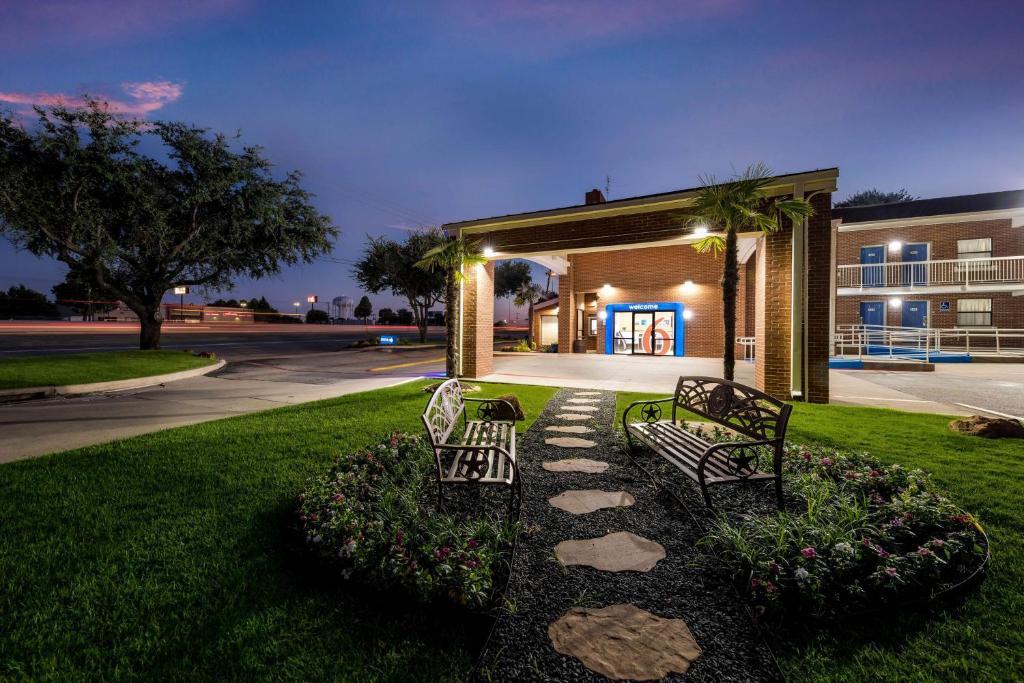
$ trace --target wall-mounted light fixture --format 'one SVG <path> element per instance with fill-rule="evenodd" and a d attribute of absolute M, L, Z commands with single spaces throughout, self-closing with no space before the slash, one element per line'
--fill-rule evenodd
<path fill-rule="evenodd" d="M 687 294 L 693 293 L 695 291 L 696 287 L 692 280 L 685 280 L 682 286 L 683 292 Z"/>
<path fill-rule="evenodd" d="M 694 315 L 693 311 L 689 309 L 685 309 L 683 312 L 682 316 L 684 320 L 690 320 L 692 319 Z"/>
<path fill-rule="evenodd" d="M 606 293 L 610 292 L 611 288 L 611 287 L 610 283 L 604 283 L 602 286 L 601 291 L 605 293 Z"/>
<path fill-rule="evenodd" d="M 901 308 L 902 303 L 902 299 L 898 297 L 894 297 L 889 299 L 889 307 L 895 309 Z"/>
<path fill-rule="evenodd" d="M 888 250 L 891 252 L 896 252 L 900 251 L 903 245 L 900 240 L 892 240 L 888 245 Z"/>
<path fill-rule="evenodd" d="M 704 226 L 697 226 L 693 231 L 693 236 L 700 237 L 706 236 L 708 233 L 708 228 Z"/>
<path fill-rule="evenodd" d="M 485 246 L 483 250 L 483 255 L 488 258 L 493 257 L 496 253 L 493 248 L 489 246 Z"/>

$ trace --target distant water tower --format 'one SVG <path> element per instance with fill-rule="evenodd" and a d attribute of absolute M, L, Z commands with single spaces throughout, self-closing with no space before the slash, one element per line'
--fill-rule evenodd
<path fill-rule="evenodd" d="M 339 319 L 352 319 L 355 304 L 352 298 L 348 296 L 339 296 L 332 299 L 332 304 L 337 311 Z"/>

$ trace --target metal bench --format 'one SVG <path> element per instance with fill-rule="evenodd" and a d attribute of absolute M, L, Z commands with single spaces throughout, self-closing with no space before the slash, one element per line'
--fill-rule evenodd
<path fill-rule="evenodd" d="M 511 403 L 501 399 L 479 398 L 465 398 L 458 379 L 450 379 L 439 385 L 433 393 L 422 416 L 435 457 L 438 488 L 438 506 L 443 507 L 443 486 L 457 484 L 504 485 L 510 488 L 509 516 L 512 517 L 522 498 L 522 485 L 516 461 L 515 412 Z M 476 420 L 469 420 L 466 403 L 476 404 Z M 495 418 L 502 414 L 512 416 L 509 420 Z"/>
<path fill-rule="evenodd" d="M 679 377 L 674 396 L 659 399 L 632 402 L 623 413 L 622 423 L 631 450 L 634 439 L 650 448 L 699 484 L 707 508 L 714 508 L 707 487 L 720 483 L 774 480 L 778 508 L 783 510 L 783 495 L 781 469 L 785 434 L 792 407 L 762 392 L 735 382 L 709 377 Z M 751 441 L 708 442 L 683 427 L 677 417 L 678 409 L 685 409 L 747 437 Z M 671 420 L 662 419 L 664 403 L 671 403 Z M 635 408 L 639 408 L 640 422 L 629 422 L 629 415 Z M 772 472 L 762 472 L 761 467 L 770 456 Z"/>

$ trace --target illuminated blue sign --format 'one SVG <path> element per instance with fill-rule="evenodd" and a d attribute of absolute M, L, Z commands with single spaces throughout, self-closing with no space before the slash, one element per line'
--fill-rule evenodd
<path fill-rule="evenodd" d="M 632 303 L 610 304 L 605 307 L 605 353 L 609 354 L 618 353 L 685 356 L 685 324 L 683 304 L 678 302 L 646 302 L 644 303 Z M 616 320 L 616 313 L 620 313 L 622 319 Z"/>
<path fill-rule="evenodd" d="M 390 346 L 396 345 L 398 341 L 398 337 L 395 335 L 381 335 L 379 338 L 379 345 Z"/>

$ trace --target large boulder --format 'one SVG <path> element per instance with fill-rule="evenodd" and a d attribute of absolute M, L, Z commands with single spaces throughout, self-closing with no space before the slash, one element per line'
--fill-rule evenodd
<path fill-rule="evenodd" d="M 1012 419 L 976 415 L 965 418 L 954 420 L 949 424 L 950 429 L 959 433 L 987 438 L 1024 438 L 1024 426 L 1018 421 Z"/>
<path fill-rule="evenodd" d="M 518 398 L 514 395 L 509 394 L 496 397 L 497 400 L 508 402 L 512 407 L 511 414 L 508 406 L 503 403 L 494 404 L 495 412 L 493 420 L 521 421 L 525 419 L 525 415 Z"/>

